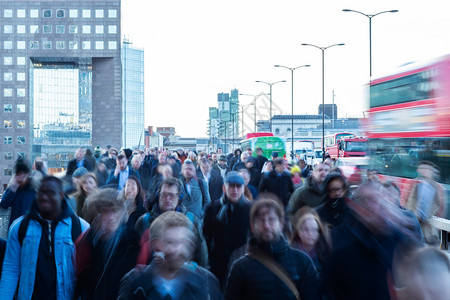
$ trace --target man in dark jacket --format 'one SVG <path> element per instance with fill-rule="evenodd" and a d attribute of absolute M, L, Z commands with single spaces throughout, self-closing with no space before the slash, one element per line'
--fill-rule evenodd
<path fill-rule="evenodd" d="M 84 148 L 78 148 L 73 159 L 69 161 L 67 166 L 66 175 L 69 179 L 70 178 L 75 170 L 80 167 L 84 167 L 90 172 L 94 170 L 95 166 L 96 165 L 93 165 L 91 160 L 87 159 L 86 158 L 86 149 Z"/>
<path fill-rule="evenodd" d="M 221 154 L 219 157 L 218 162 L 217 164 L 213 166 L 213 169 L 217 171 L 221 176 L 223 180 L 225 180 L 226 174 L 231 171 L 230 167 L 227 164 L 227 160 L 225 155 Z"/>
<path fill-rule="evenodd" d="M 213 201 L 214 200 L 221 198 L 223 194 L 223 190 L 222 188 L 223 184 L 223 180 L 219 173 L 211 167 L 211 163 L 206 158 L 202 158 L 199 162 L 199 166 L 200 168 L 197 172 L 197 178 L 203 178 L 208 185 L 210 197 Z"/>
<path fill-rule="evenodd" d="M 281 299 L 285 300 L 294 299 L 319 299 L 318 291 L 319 279 L 312 261 L 305 253 L 289 247 L 289 243 L 283 236 L 284 209 L 278 201 L 268 198 L 260 198 L 252 207 L 250 215 L 251 229 L 253 237 L 249 242 L 248 254 L 237 260 L 232 266 L 225 291 L 225 299 L 233 300 L 248 299 Z M 268 265 L 275 266 L 287 276 L 284 280 L 271 270 Z M 289 279 L 291 286 L 286 285 Z"/>
<path fill-rule="evenodd" d="M 233 154 L 234 155 L 229 158 L 228 165 L 232 171 L 234 166 L 239 160 L 242 152 L 243 151 L 239 148 L 238 148 L 234 150 Z"/>
<path fill-rule="evenodd" d="M 129 176 L 135 176 L 139 179 L 140 179 L 138 171 L 134 171 L 132 167 L 128 165 L 128 161 L 125 155 L 124 154 L 120 154 L 117 158 L 117 162 L 116 169 L 112 170 L 106 183 L 106 185 L 111 185 L 110 187 L 116 188 L 121 191 L 124 187 L 127 180 Z"/>
<path fill-rule="evenodd" d="M 239 172 L 239 170 L 245 168 L 245 164 L 247 159 L 250 155 L 247 153 L 249 152 L 243 151 L 238 161 L 233 165 L 232 170 L 235 171 Z"/>
<path fill-rule="evenodd" d="M 203 226 L 203 232 L 208 246 L 210 261 L 211 271 L 220 281 L 222 288 L 225 284 L 226 278 L 231 263 L 245 253 L 245 247 L 249 234 L 250 224 L 249 220 L 250 204 L 248 200 L 244 195 L 244 179 L 239 173 L 232 171 L 227 174 L 224 187 L 224 194 L 222 198 L 215 200 L 208 205 L 205 211 L 205 216 Z"/>
<path fill-rule="evenodd" d="M 268 160 L 264 155 L 263 157 L 263 151 L 260 147 L 256 147 L 256 155 L 257 155 L 255 159 L 256 159 L 258 163 L 257 164 L 260 174 L 264 165 Z"/>
<path fill-rule="evenodd" d="M 0 206 L 6 209 L 7 208 L 11 207 L 11 212 L 8 227 L 18 218 L 26 213 L 30 209 L 31 205 L 35 201 L 36 197 L 36 191 L 32 185 L 30 175 L 30 169 L 26 161 L 20 159 L 16 161 L 14 168 L 15 174 L 13 178 L 9 184 L 2 198 L 1 199 Z"/>
<path fill-rule="evenodd" d="M 277 158 L 274 162 L 274 169 L 264 175 L 260 183 L 258 189 L 260 193 L 268 192 L 266 193 L 272 193 L 279 197 L 283 204 L 286 209 L 289 200 L 294 190 L 293 184 L 290 173 L 286 170 L 285 160 L 282 158 Z"/>
<path fill-rule="evenodd" d="M 322 163 L 316 165 L 312 175 L 308 177 L 304 186 L 295 190 L 290 199 L 287 211 L 289 216 L 293 216 L 298 210 L 304 206 L 308 206 L 314 208 L 322 204 L 324 194 L 322 186 L 323 182 L 330 170 L 330 167 L 326 164 Z"/>

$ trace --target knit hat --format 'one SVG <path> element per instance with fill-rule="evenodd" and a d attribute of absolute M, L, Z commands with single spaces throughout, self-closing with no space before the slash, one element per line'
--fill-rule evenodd
<path fill-rule="evenodd" d="M 15 164 L 14 168 L 15 174 L 21 173 L 21 172 L 25 173 L 29 173 L 30 172 L 30 168 L 27 162 L 23 159 L 18 159 Z"/>
<path fill-rule="evenodd" d="M 87 169 L 83 167 L 80 167 L 76 169 L 72 175 L 72 177 L 78 178 L 82 176 L 87 173 L 88 173 L 88 170 Z"/>

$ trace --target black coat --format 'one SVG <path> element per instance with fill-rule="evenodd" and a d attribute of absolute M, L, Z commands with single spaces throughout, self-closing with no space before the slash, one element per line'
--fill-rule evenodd
<path fill-rule="evenodd" d="M 346 203 L 346 198 L 343 198 L 332 200 L 325 196 L 325 200 L 323 204 L 315 208 L 316 211 L 319 215 L 322 221 L 326 222 L 332 226 L 332 228 L 339 226 L 345 219 L 348 213 L 349 213 L 349 209 Z"/>
<path fill-rule="evenodd" d="M 66 176 L 71 176 L 78 167 L 77 166 L 77 160 L 75 159 L 73 159 L 68 162 L 66 173 Z M 93 164 L 92 160 L 87 159 L 85 158 L 83 162 L 83 167 L 87 169 L 90 173 L 91 172 L 94 170 L 95 166 L 95 164 Z"/>
<path fill-rule="evenodd" d="M 209 193 L 212 200 L 215 200 L 221 198 L 223 194 L 223 186 L 224 182 L 222 177 L 219 172 L 212 168 L 210 174 L 210 178 L 208 182 Z M 201 178 L 204 179 L 203 173 L 199 170 L 197 173 L 197 178 Z"/>
<path fill-rule="evenodd" d="M 214 200 L 206 207 L 203 225 L 203 233 L 209 250 L 210 266 L 210 270 L 218 279 L 222 286 L 225 282 L 228 268 L 228 264 L 233 251 L 246 245 L 249 236 L 250 228 L 250 222 L 249 215 L 251 206 L 249 201 L 243 196 L 236 205 L 231 204 L 224 195 L 221 199 Z"/>
<path fill-rule="evenodd" d="M 234 300 L 246 299 L 271 300 L 283 300 L 296 299 L 294 295 L 282 280 L 258 261 L 247 254 L 235 262 L 229 275 L 225 291 L 225 299 Z M 256 250 L 261 252 L 270 257 L 287 273 L 296 286 L 302 300 L 314 299 L 319 299 L 319 280 L 317 272 L 311 259 L 304 253 L 300 251 L 289 247 L 288 243 L 283 237 L 278 242 L 271 244 L 263 244 L 252 238 L 249 243 L 249 252 L 251 253 Z"/>
<path fill-rule="evenodd" d="M 258 167 L 260 173 L 261 172 L 265 162 L 269 160 L 264 156 L 260 155 L 262 156 L 256 156 L 255 158 L 258 163 Z"/>
<path fill-rule="evenodd" d="M 114 174 L 115 170 L 112 170 L 107 180 L 106 184 L 108 187 L 117 188 L 118 188 L 119 184 L 120 172 L 119 174 L 116 178 Z M 133 176 L 137 177 L 140 182 L 140 180 L 139 173 L 129 166 L 127 166 L 128 170 L 128 177 Z"/>
<path fill-rule="evenodd" d="M 280 175 L 275 171 L 277 170 L 272 170 L 271 172 L 265 173 L 259 185 L 258 189 L 260 193 L 263 192 L 273 193 L 273 194 L 277 195 L 284 205 L 285 208 L 288 203 L 292 193 L 294 192 L 294 188 L 290 173 L 286 171 Z"/>

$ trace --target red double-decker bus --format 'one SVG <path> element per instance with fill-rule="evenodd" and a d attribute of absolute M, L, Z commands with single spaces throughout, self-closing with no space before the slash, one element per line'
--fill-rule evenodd
<path fill-rule="evenodd" d="M 369 142 L 370 166 L 378 170 L 387 179 L 392 179 L 397 182 L 402 189 L 402 200 L 404 205 L 407 198 L 408 187 L 417 175 L 416 171 L 418 163 L 423 160 L 431 161 L 440 167 L 440 174 L 436 174 L 436 179 L 445 189 L 448 197 L 450 189 L 450 55 L 426 62 L 409 64 L 400 68 L 393 74 L 373 80 L 370 84 L 370 102 L 369 117 L 366 121 L 365 129 Z"/>

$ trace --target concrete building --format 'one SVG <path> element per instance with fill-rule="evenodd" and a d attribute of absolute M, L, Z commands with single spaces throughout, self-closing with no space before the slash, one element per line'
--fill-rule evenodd
<path fill-rule="evenodd" d="M 122 76 L 123 80 L 122 87 L 123 85 L 123 118 L 123 146 L 127 148 L 134 148 L 139 145 L 143 145 L 144 125 L 144 50 L 139 48 L 133 47 L 131 43 L 128 39 L 125 39 L 122 44 L 122 66 L 123 72 Z"/>
<path fill-rule="evenodd" d="M 88 0 L 59 1 L 55 0 L 0 0 L 0 52 L 0 96 L 1 100 L 0 121 L 1 152 L 0 159 L 0 180 L 3 189 L 11 178 L 15 159 L 21 155 L 32 161 L 37 156 L 43 157 L 47 162 L 49 168 L 56 170 L 64 167 L 78 147 L 95 145 L 120 147 L 123 143 L 122 104 L 122 75 L 120 37 L 121 1 L 117 0 L 92 1 Z"/>

